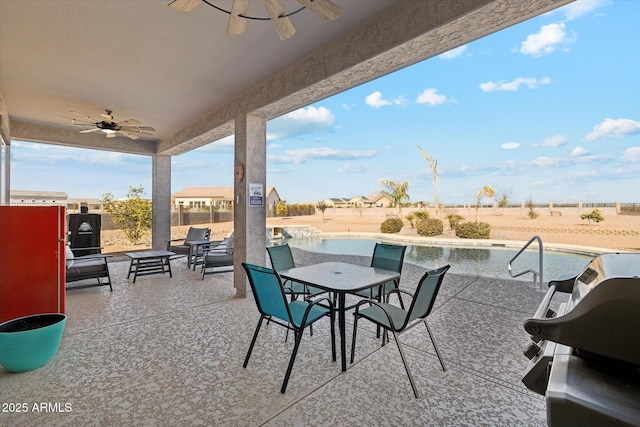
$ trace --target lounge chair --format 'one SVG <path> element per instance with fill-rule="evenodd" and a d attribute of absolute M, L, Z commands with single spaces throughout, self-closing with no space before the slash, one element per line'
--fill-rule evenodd
<path fill-rule="evenodd" d="M 233 267 L 234 263 L 233 253 L 234 249 L 234 235 L 232 232 L 229 237 L 216 244 L 212 242 L 208 247 L 204 247 L 203 251 L 202 272 L 202 279 L 203 281 L 206 274 L 211 274 L 231 271 L 234 269 L 216 270 L 221 267 Z M 207 271 L 207 269 L 217 269 L 213 271 Z"/>
<path fill-rule="evenodd" d="M 109 286 L 110 290 L 113 291 L 110 276 L 108 264 L 108 259 L 111 255 L 104 255 L 99 253 L 75 257 L 74 250 L 82 253 L 88 251 L 96 251 L 100 252 L 100 248 L 71 248 L 67 245 L 66 254 L 66 289 L 70 290 L 101 286 Z M 86 280 L 88 279 L 96 279 L 98 283 L 86 283 L 77 285 L 69 286 L 70 283 Z M 101 281 L 104 277 L 107 281 Z"/>
<path fill-rule="evenodd" d="M 174 239 L 167 241 L 167 250 L 178 254 L 187 256 L 187 267 L 191 269 L 192 262 L 196 264 L 198 257 L 202 256 L 202 251 L 199 250 L 200 253 L 193 253 L 193 247 L 188 242 L 194 241 L 209 240 L 210 234 L 210 228 L 202 228 L 190 227 L 185 238 Z M 174 244 L 174 242 L 182 242 L 178 244 Z"/>

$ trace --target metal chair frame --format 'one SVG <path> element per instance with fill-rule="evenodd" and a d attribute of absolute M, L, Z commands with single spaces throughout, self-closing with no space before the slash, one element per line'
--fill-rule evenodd
<path fill-rule="evenodd" d="M 291 302 L 287 300 L 281 278 L 276 270 L 249 264 L 241 263 L 246 272 L 253 292 L 260 317 L 242 367 L 246 368 L 263 322 L 266 319 L 285 328 L 294 332 L 295 339 L 294 346 L 280 392 L 285 393 L 286 389 L 305 328 L 325 316 L 330 316 L 331 340 L 332 360 L 336 362 L 335 332 L 333 303 L 327 298 L 319 298 L 312 302 L 297 300 Z M 271 275 L 277 280 L 278 287 L 273 283 L 263 283 L 255 277 L 253 273 Z M 296 313 L 300 313 L 302 308 L 305 308 L 301 318 L 293 315 L 291 308 L 295 305 Z M 268 300 L 265 305 L 261 299 L 266 296 Z M 319 303 L 326 300 L 327 307 Z M 269 285 L 273 289 L 268 289 Z"/>
<path fill-rule="evenodd" d="M 416 291 L 412 293 L 398 289 L 391 290 L 386 296 L 386 302 L 382 303 L 371 299 L 360 301 L 355 307 L 351 356 L 350 363 L 354 362 L 358 318 L 364 318 L 384 329 L 382 341 L 383 347 L 388 340 L 388 331 L 392 332 L 413 391 L 416 398 L 420 397 L 410 370 L 400 341 L 399 336 L 420 323 L 424 323 L 443 370 L 447 371 L 439 351 L 434 337 L 429 327 L 426 319 L 430 314 L 444 277 L 450 265 L 445 266 L 425 273 L 418 284 Z M 412 299 L 409 309 L 405 310 L 389 303 L 389 296 L 394 293 L 410 295 Z M 367 308 L 361 311 L 361 305 L 370 304 Z"/>

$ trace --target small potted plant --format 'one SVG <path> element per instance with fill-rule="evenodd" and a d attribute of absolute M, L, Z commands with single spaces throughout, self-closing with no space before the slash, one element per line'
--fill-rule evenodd
<path fill-rule="evenodd" d="M 41 367 L 50 361 L 58 350 L 66 322 L 66 315 L 59 313 L 46 313 L 27 316 L 10 320 L 0 324 L 0 366 L 10 372 L 22 372 L 31 370 Z"/>

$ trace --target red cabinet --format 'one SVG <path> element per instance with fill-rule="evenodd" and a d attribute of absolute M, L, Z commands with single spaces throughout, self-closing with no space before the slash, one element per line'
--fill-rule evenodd
<path fill-rule="evenodd" d="M 65 238 L 66 228 L 64 207 L 54 206 L 39 207 L 31 206 L 0 206 L 0 322 L 28 315 L 42 313 L 65 313 Z"/>

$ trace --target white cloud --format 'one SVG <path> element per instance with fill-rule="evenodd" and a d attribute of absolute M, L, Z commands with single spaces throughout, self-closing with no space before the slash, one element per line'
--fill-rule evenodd
<path fill-rule="evenodd" d="M 640 133 L 640 122 L 629 119 L 616 119 L 606 118 L 603 122 L 595 126 L 592 132 L 585 137 L 585 140 L 592 141 L 602 138 L 611 137 L 623 137 Z"/>
<path fill-rule="evenodd" d="M 444 95 L 440 95 L 436 93 L 438 89 L 429 88 L 426 89 L 417 97 L 416 102 L 420 104 L 427 104 L 431 106 L 441 104 L 447 101 L 447 97 Z"/>
<path fill-rule="evenodd" d="M 485 92 L 500 91 L 517 91 L 521 85 L 524 85 L 531 89 L 535 89 L 540 86 L 549 84 L 552 80 L 550 78 L 546 77 L 539 79 L 528 77 L 519 77 L 509 82 L 503 80 L 496 82 L 490 81 L 485 83 L 481 83 L 479 87 Z"/>
<path fill-rule="evenodd" d="M 640 163 L 640 147 L 631 147 L 627 149 L 626 149 L 623 154 L 621 160 L 626 163 L 636 163 L 634 164 Z"/>
<path fill-rule="evenodd" d="M 370 106 L 374 108 L 379 108 L 384 106 L 395 105 L 405 106 L 407 104 L 406 97 L 403 95 L 390 100 L 382 98 L 382 94 L 380 91 L 376 91 L 369 95 L 365 99 L 365 103 Z"/>
<path fill-rule="evenodd" d="M 379 108 L 385 106 L 392 105 L 392 102 L 390 100 L 386 100 L 382 99 L 382 94 L 380 91 L 376 91 L 369 95 L 365 98 L 365 103 L 370 106 L 374 108 Z"/>
<path fill-rule="evenodd" d="M 369 167 L 371 166 L 361 165 L 363 164 L 349 163 L 345 163 L 344 165 L 340 167 L 337 171 L 339 173 L 361 173 L 371 168 Z"/>
<path fill-rule="evenodd" d="M 441 59 L 448 60 L 461 56 L 467 48 L 467 45 L 463 45 L 456 48 L 450 50 L 439 55 L 438 57 Z"/>
<path fill-rule="evenodd" d="M 289 113 L 268 122 L 267 127 L 267 140 L 282 138 L 288 138 L 310 133 L 323 132 L 329 131 L 332 127 L 335 120 L 335 117 L 330 110 L 324 107 L 317 107 L 311 106 L 306 108 L 302 108 Z"/>
<path fill-rule="evenodd" d="M 354 160 L 373 157 L 377 154 L 377 150 L 367 150 L 361 151 L 336 149 L 325 147 L 320 147 L 316 148 L 312 148 L 291 150 L 287 150 L 283 156 L 268 156 L 269 162 L 276 163 L 299 164 L 311 160 Z"/>
<path fill-rule="evenodd" d="M 235 142 L 235 135 L 231 135 L 221 139 L 192 151 L 203 152 L 211 152 L 226 151 L 230 151 L 233 149 Z"/>
<path fill-rule="evenodd" d="M 584 156 L 586 155 L 590 152 L 582 147 L 578 146 L 573 149 L 571 153 L 571 157 L 577 157 Z"/>
<path fill-rule="evenodd" d="M 543 140 L 542 145 L 548 147 L 556 147 L 564 145 L 568 142 L 568 138 L 564 135 L 553 135 L 555 136 L 548 137 Z"/>
<path fill-rule="evenodd" d="M 502 148 L 505 149 L 516 149 L 520 147 L 520 144 L 516 142 L 509 142 L 501 145 Z"/>
<path fill-rule="evenodd" d="M 565 15 L 566 20 L 569 21 L 576 19 L 585 14 L 604 6 L 608 2 L 599 0 L 578 0 L 563 7 L 558 10 Z"/>
<path fill-rule="evenodd" d="M 544 157 L 538 157 L 540 158 L 533 159 L 531 162 L 532 165 L 539 167 L 552 167 L 559 166 L 564 163 L 565 163 L 563 159 L 558 158 Z"/>
<path fill-rule="evenodd" d="M 564 23 L 551 23 L 553 24 L 543 25 L 538 33 L 529 35 L 526 40 L 521 43 L 520 52 L 525 55 L 540 56 L 554 52 L 559 45 L 566 45 L 575 41 L 575 37 L 569 37 L 566 33 Z"/>

